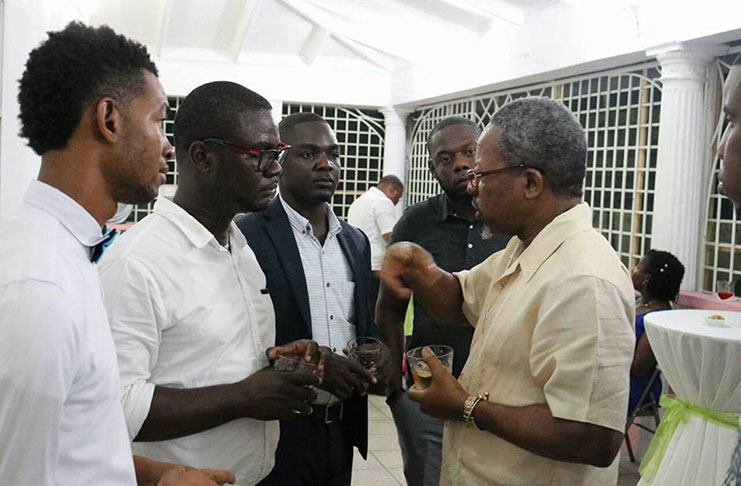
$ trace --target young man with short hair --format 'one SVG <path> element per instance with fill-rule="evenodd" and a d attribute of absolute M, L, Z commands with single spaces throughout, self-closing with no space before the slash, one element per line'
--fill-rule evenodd
<path fill-rule="evenodd" d="M 113 486 L 154 485 L 186 484 L 208 486 L 234 479 L 227 471 L 181 473 L 183 467 L 136 458 L 136 474 L 119 397 L 117 364 L 95 264 L 112 235 L 100 229 L 115 213 L 117 202 L 137 204 L 151 200 L 164 180 L 173 149 L 164 135 L 162 123 L 167 113 L 167 99 L 157 77 L 157 70 L 144 47 L 104 27 L 94 28 L 71 22 L 64 30 L 49 33 L 49 38 L 30 53 L 19 91 L 21 134 L 42 160 L 38 180 L 32 181 L 17 215 L 0 224 L 0 438 L 0 484 L 18 486 L 102 484 Z"/>

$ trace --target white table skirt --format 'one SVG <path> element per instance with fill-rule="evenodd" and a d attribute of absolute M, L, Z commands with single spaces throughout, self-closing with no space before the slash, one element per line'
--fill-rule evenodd
<path fill-rule="evenodd" d="M 737 413 L 741 412 L 741 313 L 700 310 L 678 310 L 652 313 L 645 315 L 646 332 L 660 368 L 678 399 L 693 405 L 712 410 Z M 693 414 L 689 421 L 678 426 L 669 444 L 662 461 L 652 482 L 641 480 L 640 486 L 705 486 L 722 485 L 737 438 L 737 430 L 708 422 Z M 729 327 L 712 326 L 705 323 L 706 316 L 717 313 L 725 315 Z"/>

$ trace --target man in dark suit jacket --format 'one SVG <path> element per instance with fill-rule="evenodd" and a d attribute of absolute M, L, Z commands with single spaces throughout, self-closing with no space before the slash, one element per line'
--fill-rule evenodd
<path fill-rule="evenodd" d="M 359 364 L 342 356 L 342 352 L 351 338 L 378 334 L 370 315 L 369 289 L 370 283 L 370 249 L 367 236 L 335 216 L 329 203 L 339 181 L 340 166 L 339 147 L 332 129 L 324 119 L 312 113 L 299 113 L 285 118 L 280 125 L 281 140 L 291 146 L 281 162 L 284 171 L 280 181 L 280 194 L 265 210 L 242 217 L 237 222 L 265 273 L 276 316 L 276 345 L 302 338 L 311 338 L 335 351 L 326 371 L 314 412 L 309 415 L 298 415 L 294 421 L 281 421 L 281 435 L 273 471 L 261 485 L 350 485 L 354 445 L 365 458 L 367 451 L 367 402 L 365 394 L 372 377 Z"/>

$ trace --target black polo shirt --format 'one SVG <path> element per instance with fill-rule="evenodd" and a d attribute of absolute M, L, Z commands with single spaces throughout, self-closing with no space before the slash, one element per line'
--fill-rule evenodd
<path fill-rule="evenodd" d="M 393 230 L 391 242 L 406 241 L 417 243 L 431 253 L 438 266 L 448 272 L 470 269 L 507 245 L 509 237 L 495 235 L 488 239 L 482 239 L 483 222 L 477 221 L 468 221 L 450 211 L 446 196 L 441 194 L 407 208 Z M 452 346 L 454 350 L 453 374 L 458 377 L 468 357 L 474 328 L 470 326 L 446 325 L 433 320 L 415 300 L 414 307 L 414 324 L 413 333 L 409 344 L 410 348 L 434 344 L 443 344 Z"/>

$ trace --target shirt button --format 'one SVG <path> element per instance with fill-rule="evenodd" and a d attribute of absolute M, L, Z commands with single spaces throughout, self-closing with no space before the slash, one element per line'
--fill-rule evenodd
<path fill-rule="evenodd" d="M 330 320 L 333 320 L 333 315 L 331 315 L 329 316 Z"/>
<path fill-rule="evenodd" d="M 473 230 L 471 229 L 474 229 L 474 225 L 470 225 L 469 228 L 469 229 Z"/>
<path fill-rule="evenodd" d="M 469 250 L 471 248 L 473 248 L 473 244 L 471 243 L 469 243 L 468 246 Z"/>
<path fill-rule="evenodd" d="M 328 281 L 326 284 L 326 287 L 330 287 L 330 283 Z"/>

